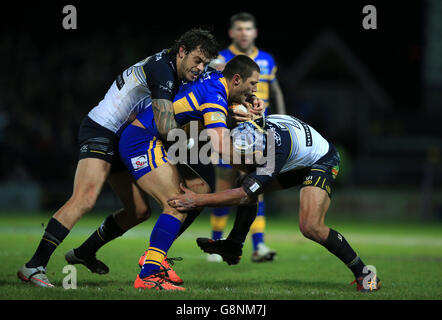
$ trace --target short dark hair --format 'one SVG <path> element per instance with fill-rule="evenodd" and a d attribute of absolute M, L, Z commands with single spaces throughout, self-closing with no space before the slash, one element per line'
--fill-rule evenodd
<path fill-rule="evenodd" d="M 255 70 L 260 74 L 260 69 L 258 65 L 254 60 L 247 56 L 242 54 L 234 57 L 226 64 L 222 73 L 228 79 L 232 79 L 235 74 L 239 74 L 242 78 L 246 79 L 250 77 Z"/>
<path fill-rule="evenodd" d="M 170 49 L 171 53 L 177 54 L 181 46 L 184 47 L 186 54 L 198 48 L 211 60 L 216 58 L 218 55 L 219 45 L 214 36 L 207 30 L 196 28 L 188 31 L 181 35 L 179 39 L 175 41 L 174 45 Z"/>
<path fill-rule="evenodd" d="M 254 27 L 256 28 L 256 21 L 255 17 L 251 14 L 246 12 L 240 12 L 242 13 L 238 13 L 230 17 L 230 28 L 233 28 L 235 22 L 238 21 L 246 22 L 250 21 L 253 22 Z"/>

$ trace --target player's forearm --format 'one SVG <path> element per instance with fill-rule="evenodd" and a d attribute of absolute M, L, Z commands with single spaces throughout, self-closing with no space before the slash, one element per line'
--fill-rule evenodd
<path fill-rule="evenodd" d="M 175 119 L 173 105 L 172 101 L 164 99 L 154 99 L 152 102 L 152 107 L 155 121 L 158 131 L 162 138 L 166 140 L 168 132 L 176 128 L 178 128 L 178 124 Z"/>
<path fill-rule="evenodd" d="M 231 163 L 232 157 L 232 146 L 228 128 L 220 127 L 218 128 L 213 128 L 208 130 L 208 134 L 210 138 L 214 152 L 218 153 L 225 163 Z"/>
<path fill-rule="evenodd" d="M 235 206 L 242 205 L 248 203 L 250 200 L 247 194 L 241 186 L 240 188 L 232 189 L 227 190 L 215 193 L 203 194 L 198 195 L 197 203 L 196 207 L 214 207 Z"/>

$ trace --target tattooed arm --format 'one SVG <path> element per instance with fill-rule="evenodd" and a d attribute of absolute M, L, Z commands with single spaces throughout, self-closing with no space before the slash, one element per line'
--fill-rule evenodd
<path fill-rule="evenodd" d="M 174 117 L 173 102 L 169 100 L 165 99 L 153 99 L 152 104 L 154 115 L 155 122 L 159 133 L 161 137 L 164 141 L 167 141 L 167 133 L 173 129 L 180 127 L 179 126 Z"/>

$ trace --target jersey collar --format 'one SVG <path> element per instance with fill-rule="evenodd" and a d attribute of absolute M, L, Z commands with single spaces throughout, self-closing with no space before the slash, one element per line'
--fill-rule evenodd
<path fill-rule="evenodd" d="M 232 44 L 227 48 L 235 55 L 244 54 L 244 53 L 238 50 L 234 44 Z M 248 55 L 250 58 L 254 60 L 257 56 L 259 52 L 258 48 L 255 46 L 254 45 L 252 51 L 250 55 Z"/>

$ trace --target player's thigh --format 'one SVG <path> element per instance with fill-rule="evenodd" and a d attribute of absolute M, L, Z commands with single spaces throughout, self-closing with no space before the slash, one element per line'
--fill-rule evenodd
<path fill-rule="evenodd" d="M 176 195 L 180 194 L 180 186 L 181 179 L 176 166 L 167 162 L 145 174 L 137 180 L 137 185 L 145 192 L 154 198 L 163 208 L 163 212 L 172 214 L 176 216 L 178 212 L 167 204 L 168 199 Z"/>
<path fill-rule="evenodd" d="M 73 198 L 80 200 L 86 198 L 91 200 L 95 200 L 98 196 L 111 170 L 111 164 L 104 160 L 97 158 L 84 158 L 79 161 L 76 170 L 74 181 Z"/>
<path fill-rule="evenodd" d="M 141 219 L 147 219 L 151 213 L 149 203 L 149 198 L 148 194 L 143 191 L 136 183 L 134 178 L 130 174 L 127 170 L 123 170 L 109 174 L 108 181 L 109 184 L 113 190 L 118 196 L 122 202 L 126 212 L 126 214 L 134 216 Z"/>
<path fill-rule="evenodd" d="M 230 167 L 217 165 L 215 168 L 216 178 L 216 190 L 217 192 L 227 190 L 233 188 L 236 180 L 238 176 L 238 172 L 237 170 Z"/>
<path fill-rule="evenodd" d="M 300 205 L 299 216 L 300 224 L 305 225 L 313 225 L 315 226 L 324 224 L 324 219 L 327 211 L 330 205 L 330 198 L 328 194 L 325 190 L 318 187 L 312 186 L 307 186 L 300 189 Z"/>
<path fill-rule="evenodd" d="M 211 190 L 209 178 L 204 178 L 204 172 L 199 172 L 199 167 L 202 170 L 207 169 L 202 167 L 202 165 L 192 168 L 185 164 L 177 164 L 177 168 L 182 179 L 187 187 L 194 192 L 200 194 L 207 193 L 211 192 Z"/>

